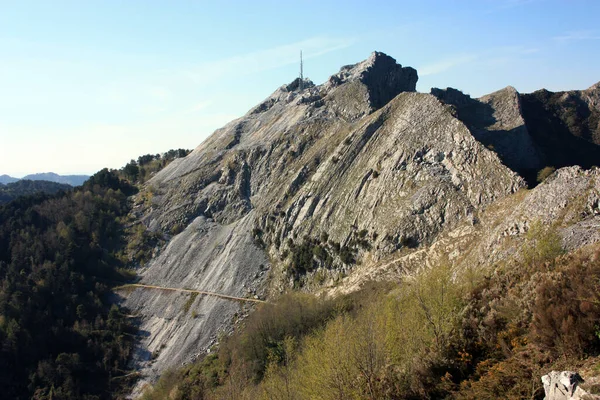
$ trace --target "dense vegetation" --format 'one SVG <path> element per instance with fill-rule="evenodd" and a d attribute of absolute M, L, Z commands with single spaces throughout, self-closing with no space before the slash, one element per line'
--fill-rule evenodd
<path fill-rule="evenodd" d="M 66 191 L 71 189 L 70 185 L 47 181 L 20 180 L 13 183 L 9 183 L 5 185 L 0 185 L 0 204 L 7 203 L 21 196 L 30 195 L 42 192 L 43 193 L 54 194 L 60 191 Z"/>
<path fill-rule="evenodd" d="M 515 398 L 542 399 L 543 395 L 540 376 L 551 370 L 581 365 L 588 356 L 596 366 L 600 347 L 598 328 L 600 317 L 600 245 L 564 256 L 557 235 L 551 230 L 535 224 L 530 231 L 519 262 L 496 265 L 486 271 L 457 271 L 446 262 L 396 284 L 370 284 L 357 293 L 330 300 L 300 294 L 286 295 L 273 304 L 265 304 L 249 317 L 243 329 L 223 340 L 219 349 L 194 365 L 165 374 L 154 388 L 145 394 L 145 399 L 215 399 L 226 398 L 249 399 L 398 399 L 431 398 L 480 399 Z"/>
<path fill-rule="evenodd" d="M 119 171 L 122 176 L 132 182 L 137 182 L 142 183 L 149 179 L 153 174 L 159 171 L 175 159 L 187 156 L 192 151 L 184 149 L 173 150 L 173 149 L 161 154 L 148 154 L 138 157 L 137 162 L 136 160 L 132 160 L 123 168 Z"/>
<path fill-rule="evenodd" d="M 0 389 L 1 397 L 13 399 L 100 399 L 113 397 L 126 382 L 129 372 L 126 368 L 135 332 L 121 309 L 110 302 L 110 289 L 114 281 L 122 281 L 128 274 L 125 265 L 123 234 L 123 222 L 128 212 L 127 196 L 134 188 L 108 170 L 102 170 L 88 180 L 82 187 L 55 195 L 38 195 L 19 198 L 0 208 Z"/>
<path fill-rule="evenodd" d="M 119 170 L 102 170 L 90 178 L 83 186 L 70 190 L 71 186 L 41 181 L 21 181 L 0 187 L 0 198 L 11 201 L 0 209 L 0 397 L 14 399 L 100 399 L 122 397 L 137 375 L 127 367 L 136 331 L 129 321 L 126 311 L 114 304 L 111 287 L 135 276 L 132 268 L 145 261 L 161 238 L 148 232 L 142 225 L 131 220 L 128 197 L 137 190 L 132 184 L 142 182 L 176 158 L 188 155 L 188 150 L 179 149 L 160 154 L 142 156 Z"/>

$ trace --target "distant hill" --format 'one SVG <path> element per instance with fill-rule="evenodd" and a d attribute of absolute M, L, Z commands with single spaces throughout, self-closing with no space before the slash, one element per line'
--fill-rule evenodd
<path fill-rule="evenodd" d="M 32 180 L 37 181 L 41 180 L 59 183 L 66 184 L 73 186 L 79 186 L 83 184 L 89 177 L 88 175 L 67 175 L 63 176 L 52 172 L 44 173 L 31 174 L 26 176 L 21 179 L 26 180 Z"/>
<path fill-rule="evenodd" d="M 35 181 L 31 180 L 17 180 L 19 181 L 9 183 L 5 185 L 0 185 L 0 204 L 7 203 L 18 197 L 42 192 L 50 194 L 56 193 L 62 190 L 64 191 L 69 190 L 73 187 L 71 185 L 47 181 L 39 180 Z"/>
<path fill-rule="evenodd" d="M 6 185 L 6 184 L 15 182 L 19 180 L 18 178 L 14 178 L 8 175 L 4 174 L 2 175 L 0 175 L 0 184 Z"/>

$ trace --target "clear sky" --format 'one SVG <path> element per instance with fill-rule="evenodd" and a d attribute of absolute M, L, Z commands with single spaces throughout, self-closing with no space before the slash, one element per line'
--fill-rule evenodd
<path fill-rule="evenodd" d="M 0 173 L 19 177 L 31 173 L 51 171 L 62 174 L 91 174 L 104 167 L 118 168 L 139 155 L 164 152 L 172 148 L 195 148 L 215 129 L 244 113 L 283 84 L 291 82 L 298 74 L 298 52 L 305 51 L 305 75 L 319 85 L 343 65 L 359 62 L 375 50 L 389 54 L 402 64 L 419 70 L 418 91 L 428 92 L 431 87 L 456 87 L 475 97 L 511 85 L 526 93 L 544 87 L 550 90 L 585 89 L 600 80 L 600 0 L 533 0 L 309 1 L 183 1 L 119 0 L 53 1 L 0 0 Z"/>

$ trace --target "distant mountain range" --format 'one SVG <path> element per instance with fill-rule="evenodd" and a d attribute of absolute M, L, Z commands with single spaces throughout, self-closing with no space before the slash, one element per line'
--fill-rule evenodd
<path fill-rule="evenodd" d="M 88 175 L 61 175 L 51 172 L 46 173 L 42 173 L 32 174 L 26 176 L 22 178 L 22 180 L 45 181 L 53 182 L 57 183 L 66 184 L 72 186 L 79 186 L 83 184 L 89 177 Z M 11 177 L 7 175 L 0 175 L 0 184 L 5 184 L 16 182 L 20 179 Z"/>
<path fill-rule="evenodd" d="M 8 175 L 4 174 L 2 175 L 0 175 L 0 184 L 6 185 L 6 184 L 15 182 L 19 180 L 18 178 L 14 178 Z"/>

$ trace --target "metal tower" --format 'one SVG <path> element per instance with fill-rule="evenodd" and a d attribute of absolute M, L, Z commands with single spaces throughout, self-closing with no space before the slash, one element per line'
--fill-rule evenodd
<path fill-rule="evenodd" d="M 303 77 L 303 66 L 302 51 L 300 51 L 300 77 L 299 90 L 302 91 L 303 89 L 304 78 Z"/>

